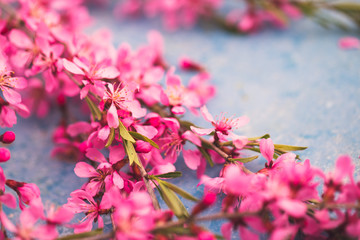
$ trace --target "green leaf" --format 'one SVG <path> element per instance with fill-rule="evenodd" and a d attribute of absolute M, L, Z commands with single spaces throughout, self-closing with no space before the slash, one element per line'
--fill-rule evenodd
<path fill-rule="evenodd" d="M 280 10 L 273 4 L 269 1 L 264 1 L 262 5 L 268 12 L 272 13 L 275 17 L 286 25 L 288 23 L 288 19 L 284 12 L 283 12 Z"/>
<path fill-rule="evenodd" d="M 103 233 L 103 229 L 101 227 L 100 229 L 96 229 L 92 231 L 88 232 L 81 233 L 77 234 L 73 234 L 58 238 L 56 239 L 59 240 L 66 240 L 79 239 L 91 237 L 98 235 Z"/>
<path fill-rule="evenodd" d="M 284 151 L 299 151 L 307 149 L 307 147 L 296 146 L 286 145 L 278 144 L 274 144 L 275 149 L 278 149 Z"/>
<path fill-rule="evenodd" d="M 122 138 L 127 140 L 133 143 L 137 142 L 135 140 L 130 134 L 126 128 L 120 120 L 119 121 L 119 133 Z"/>
<path fill-rule="evenodd" d="M 182 172 L 176 171 L 174 172 L 170 172 L 162 174 L 156 175 L 155 176 L 155 177 L 164 178 L 175 178 L 180 177 L 182 176 Z"/>
<path fill-rule="evenodd" d="M 98 107 L 95 104 L 87 95 L 85 98 L 85 99 L 93 116 L 94 119 L 101 120 L 102 116 L 102 114 Z"/>
<path fill-rule="evenodd" d="M 115 135 L 115 129 L 113 128 L 110 129 L 110 134 L 107 142 L 105 146 L 105 147 L 109 147 L 112 143 L 114 139 Z"/>
<path fill-rule="evenodd" d="M 191 126 L 198 127 L 191 122 L 182 120 L 179 120 L 179 122 L 183 128 L 185 128 L 187 130 L 191 130 L 190 128 Z"/>
<path fill-rule="evenodd" d="M 199 200 L 198 198 L 197 200 L 197 198 L 193 196 L 189 193 L 173 184 L 165 181 L 162 181 L 160 180 L 162 183 L 170 189 L 186 199 L 196 202 L 200 201 Z"/>
<path fill-rule="evenodd" d="M 207 161 L 212 168 L 214 165 L 214 164 L 209 153 L 204 148 L 198 147 L 199 150 L 204 157 Z"/>
<path fill-rule="evenodd" d="M 253 157 L 241 158 L 231 158 L 228 160 L 233 161 L 238 161 L 243 163 L 247 163 L 252 161 L 258 158 L 258 156 L 251 156 Z"/>
<path fill-rule="evenodd" d="M 270 138 L 270 135 L 269 134 L 265 134 L 262 136 L 258 137 L 248 138 L 249 141 L 254 141 L 260 139 L 266 139 Z"/>
<path fill-rule="evenodd" d="M 158 143 L 157 145 L 153 140 L 152 140 L 145 136 L 137 132 L 131 131 L 129 131 L 129 134 L 134 138 L 138 140 L 140 140 L 145 141 L 151 144 L 151 146 L 155 147 L 155 148 L 159 149 Z"/>
<path fill-rule="evenodd" d="M 133 143 L 123 138 L 124 147 L 129 159 L 129 162 L 130 166 L 134 163 L 135 163 L 140 166 L 140 162 L 139 161 L 138 156 L 133 145 Z"/>
<path fill-rule="evenodd" d="M 190 215 L 189 214 L 181 201 L 174 192 L 169 189 L 165 184 L 167 182 L 158 179 L 157 180 L 159 187 L 159 192 L 164 201 L 167 205 L 179 219 L 186 218 Z"/>

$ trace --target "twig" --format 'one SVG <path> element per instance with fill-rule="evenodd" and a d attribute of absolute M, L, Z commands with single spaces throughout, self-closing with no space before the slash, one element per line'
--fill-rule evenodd
<path fill-rule="evenodd" d="M 144 182 L 153 204 L 155 210 L 159 210 L 160 208 L 160 206 L 155 194 L 154 190 L 148 178 L 148 175 L 141 162 L 141 161 L 138 162 L 141 163 L 137 165 L 140 171 L 142 178 Z"/>

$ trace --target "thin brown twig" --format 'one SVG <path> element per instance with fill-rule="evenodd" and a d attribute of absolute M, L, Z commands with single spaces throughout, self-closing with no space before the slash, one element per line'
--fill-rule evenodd
<path fill-rule="evenodd" d="M 159 210 L 160 208 L 160 206 L 155 194 L 154 190 L 148 178 L 148 175 L 141 162 L 141 161 L 138 162 L 141 164 L 137 165 L 140 171 L 142 178 L 144 182 L 153 204 L 155 210 Z"/>

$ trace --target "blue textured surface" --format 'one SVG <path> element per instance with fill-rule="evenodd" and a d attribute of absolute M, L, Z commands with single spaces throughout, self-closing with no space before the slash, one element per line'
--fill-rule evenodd
<path fill-rule="evenodd" d="M 306 20 L 293 24 L 289 30 L 269 30 L 246 37 L 228 34 L 220 30 L 216 30 L 196 28 L 192 30 L 181 30 L 174 33 L 163 32 L 165 43 L 165 56 L 169 63 L 176 65 L 179 57 L 185 55 L 205 65 L 212 75 L 212 80 L 218 89 L 217 97 L 207 105 L 213 115 L 226 112 L 230 115 L 248 115 L 252 121 L 237 133 L 255 137 L 269 132 L 276 143 L 309 146 L 309 149 L 301 153 L 302 159 L 309 158 L 314 165 L 326 170 L 332 169 L 337 155 L 346 153 L 352 156 L 356 163 L 356 170 L 359 171 L 360 131 L 359 125 L 360 115 L 360 53 L 356 51 L 343 51 L 338 48 L 337 41 L 346 34 L 342 32 L 327 31 Z M 41 120 L 33 119 L 21 120 L 15 128 L 17 139 L 10 147 L 13 156 L 11 161 L 3 165 L 7 177 L 38 184 L 41 190 L 43 201 L 58 204 L 63 204 L 71 191 L 81 186 L 84 181 L 77 178 L 73 172 L 73 164 L 50 159 L 51 141 L 51 134 L 59 116 L 55 110 L 47 119 Z M 123 41 L 129 42 L 134 48 L 146 42 L 146 33 L 152 29 L 159 28 L 161 24 L 156 21 L 138 20 L 119 23 L 106 13 L 94 12 L 96 18 L 101 19 L 93 29 L 100 27 L 109 27 L 114 33 L 114 42 L 116 46 Z M 179 159 L 178 170 L 187 170 L 184 177 L 178 180 L 177 184 L 200 198 L 202 188 L 196 188 L 197 180 L 194 172 L 184 169 L 183 159 Z M 200 118 L 188 116 L 186 117 L 204 127 L 210 126 Z M 262 159 L 248 165 L 254 170 L 262 166 L 265 160 Z M 220 225 L 216 221 L 205 226 L 218 232 Z M 215 168 L 208 171 L 208 175 L 215 177 L 219 169 Z M 189 208 L 192 203 L 185 202 Z M 183 74 L 184 78 L 190 77 Z"/>

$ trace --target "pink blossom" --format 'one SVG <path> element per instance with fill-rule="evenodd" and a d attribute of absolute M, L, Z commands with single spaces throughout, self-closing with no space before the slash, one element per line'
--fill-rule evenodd
<path fill-rule="evenodd" d="M 274 153 L 274 145 L 271 139 L 270 138 L 268 139 L 261 139 L 259 145 L 260 150 L 262 155 L 264 156 L 267 161 L 267 166 L 272 167 L 272 161 Z"/>
<path fill-rule="evenodd" d="M 14 225 L 7 217 L 3 211 L 0 214 L 1 223 L 5 226 L 4 227 L 15 235 L 15 239 L 35 239 L 46 240 L 55 239 L 58 235 L 58 234 L 55 228 L 49 228 L 45 226 L 41 226 L 37 225 L 38 217 L 33 215 L 32 209 L 27 208 L 22 211 L 20 215 L 19 222 L 17 225 Z"/>
<path fill-rule="evenodd" d="M 156 215 L 154 210 L 152 204 L 151 200 L 148 194 L 144 192 L 132 192 L 126 200 L 122 198 L 117 195 L 112 195 L 113 203 L 115 207 L 115 211 L 113 215 L 114 223 L 116 230 L 116 235 L 117 239 L 127 239 L 132 240 L 139 239 L 148 239 L 151 235 L 151 231 L 155 225 L 155 219 Z"/>
<path fill-rule="evenodd" d="M 64 68 L 70 72 L 76 75 L 84 76 L 83 83 L 86 86 L 81 89 L 80 95 L 82 100 L 88 93 L 91 89 L 95 94 L 102 96 L 105 90 L 104 82 L 100 81 L 102 79 L 112 79 L 117 78 L 120 74 L 116 68 L 112 66 L 107 66 L 103 64 L 91 64 L 88 60 L 84 58 L 80 59 L 75 57 L 72 62 L 66 59 L 62 59 Z"/>
<path fill-rule="evenodd" d="M 166 83 L 167 89 L 161 93 L 161 103 L 167 106 L 171 106 L 171 110 L 173 114 L 184 114 L 186 110 L 183 106 L 190 108 L 188 109 L 196 108 L 201 106 L 199 96 L 195 95 L 188 91 L 182 83 L 180 77 L 174 74 L 175 69 L 171 68 L 168 72 L 166 76 Z"/>
<path fill-rule="evenodd" d="M 0 63 L 0 74 L 0 88 L 6 100 L 11 104 L 19 104 L 21 101 L 21 95 L 12 88 L 21 89 L 22 89 L 26 87 L 26 80 L 23 78 L 19 77 L 11 77 L 11 71 L 6 70 L 5 65 L 1 65 L 5 63 Z"/>
<path fill-rule="evenodd" d="M 221 140 L 226 141 L 224 135 L 228 136 L 232 139 L 234 144 L 236 148 L 241 149 L 246 145 L 248 141 L 246 137 L 239 136 L 235 134 L 230 130 L 235 129 L 243 126 L 248 123 L 249 120 L 247 116 L 244 116 L 233 119 L 234 118 L 227 118 L 223 115 L 220 116 L 219 119 L 215 120 L 206 107 L 207 106 L 202 106 L 200 110 L 204 119 L 212 124 L 214 128 L 203 129 L 192 126 L 190 127 L 192 131 L 199 135 L 207 135 L 214 131 L 215 131 L 217 137 Z"/>
<path fill-rule="evenodd" d="M 0 141 L 1 141 L 6 144 L 10 144 L 15 141 L 15 137 L 16 137 L 15 133 L 11 131 L 7 131 L 0 136 Z"/>
<path fill-rule="evenodd" d="M 40 197 L 40 191 L 38 187 L 34 184 L 32 183 L 18 182 L 14 180 L 8 179 L 6 181 L 6 185 L 11 188 L 18 194 L 19 200 L 19 206 L 21 210 L 25 209 L 25 204 L 29 205 L 33 200 Z"/>
<path fill-rule="evenodd" d="M 71 196 L 68 200 L 67 204 L 64 205 L 65 208 L 71 210 L 74 214 L 81 213 L 85 213 L 86 215 L 81 221 L 79 225 L 74 226 L 75 228 L 75 233 L 90 231 L 92 229 L 93 221 L 98 222 L 98 227 L 101 228 L 104 226 L 103 220 L 100 213 L 106 212 L 111 207 L 110 202 L 108 198 L 104 196 L 101 203 L 96 202 L 90 194 L 83 190 L 76 190 L 69 195 Z"/>
<path fill-rule="evenodd" d="M 343 49 L 347 49 L 360 48 L 360 43 L 359 39 L 358 39 L 354 37 L 345 37 L 341 39 L 340 38 L 338 45 L 339 43 L 339 47 Z"/>
<path fill-rule="evenodd" d="M 10 151 L 6 148 L 0 148 L 0 162 L 4 162 L 8 161 L 11 157 L 11 155 Z"/>
<path fill-rule="evenodd" d="M 133 89 L 130 89 L 126 86 L 121 88 L 119 84 L 115 89 L 113 84 L 107 84 L 108 91 L 105 92 L 103 99 L 105 103 L 110 102 L 110 106 L 108 110 L 107 117 L 108 125 L 112 128 L 116 128 L 119 126 L 119 122 L 118 109 L 127 111 L 132 113 L 133 117 L 137 118 L 145 116 L 146 110 L 141 107 L 138 101 L 134 99 L 133 93 Z"/>
<path fill-rule="evenodd" d="M 11 194 L 9 193 L 5 193 L 5 188 L 6 178 L 3 170 L 0 166 L 0 188 L 1 192 L 0 197 L 0 202 L 4 204 L 10 208 L 16 208 L 16 201 L 15 197 Z"/>

